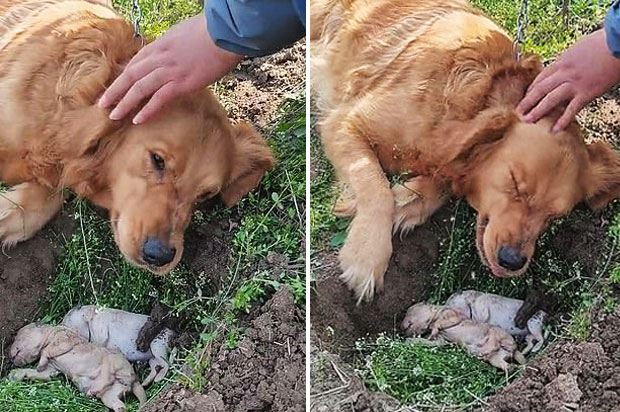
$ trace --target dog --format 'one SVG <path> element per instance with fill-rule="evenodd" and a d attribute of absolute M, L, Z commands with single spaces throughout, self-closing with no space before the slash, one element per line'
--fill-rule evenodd
<path fill-rule="evenodd" d="M 480 257 L 496 276 L 519 276 L 525 272 L 533 256 L 537 238 L 554 219 L 568 214 L 578 203 L 585 202 L 595 210 L 620 196 L 620 160 L 610 145 L 602 141 L 586 144 L 575 121 L 562 133 L 550 133 L 557 111 L 534 124 L 524 123 L 515 110 L 530 83 L 543 68 L 539 58 L 531 54 L 519 58 L 513 40 L 500 27 L 463 0 L 311 0 L 310 28 L 312 87 L 320 113 L 319 128 L 325 151 L 348 195 L 334 207 L 337 214 L 354 216 L 339 255 L 342 277 L 360 301 L 369 300 L 381 286 L 392 252 L 392 232 L 406 232 L 425 222 L 449 197 L 463 197 L 478 212 L 477 245 Z M 400 175 L 405 181 L 391 187 L 387 176 Z"/>
<path fill-rule="evenodd" d="M 470 354 L 481 358 L 495 367 L 507 371 L 511 368 L 507 360 L 515 359 L 520 364 L 526 363 L 522 353 L 518 351 L 517 346 L 512 336 L 501 328 L 469 319 L 456 310 L 451 308 L 420 303 L 410 307 L 402 323 L 402 328 L 408 336 L 425 334 L 430 331 L 429 339 L 434 339 L 439 337 L 447 341 L 455 343 L 465 348 Z"/>
<path fill-rule="evenodd" d="M 149 320 L 148 316 L 115 309 L 100 308 L 93 305 L 74 307 L 63 319 L 62 325 L 72 329 L 81 337 L 92 343 L 122 353 L 130 362 L 149 362 L 150 372 L 142 383 L 142 387 L 147 387 L 153 382 L 159 382 L 164 378 L 169 369 L 166 357 L 170 344 L 171 339 L 176 335 L 171 329 L 163 329 L 150 343 L 147 349 L 142 351 L 137 348 L 137 341 L 139 332 Z"/>
<path fill-rule="evenodd" d="M 547 315 L 544 311 L 540 310 L 536 311 L 527 321 L 526 328 L 521 328 L 516 325 L 516 316 L 525 301 L 504 297 L 496 294 L 484 293 L 472 290 L 468 290 L 463 292 L 453 294 L 446 302 L 445 306 L 452 308 L 467 318 L 502 328 L 513 336 L 524 337 L 527 345 L 522 351 L 525 356 L 530 352 L 538 352 L 544 343 L 543 325 Z"/>
<path fill-rule="evenodd" d="M 74 331 L 65 327 L 34 323 L 25 326 L 19 330 L 10 349 L 10 357 L 14 365 L 20 367 L 39 359 L 36 369 L 14 369 L 9 374 L 9 380 L 21 381 L 25 379 L 36 380 L 48 380 L 61 373 L 71 380 L 85 395 L 99 398 L 109 408 L 116 412 L 125 412 L 125 406 L 121 399 L 131 390 L 143 406 L 146 401 L 146 395 L 136 376 L 132 366 L 123 355 L 87 342 Z"/>
<path fill-rule="evenodd" d="M 274 164 L 273 156 L 264 139 L 250 126 L 243 123 L 232 126 L 223 108 L 207 88 L 170 102 L 160 114 L 145 124 L 133 125 L 130 118 L 116 122 L 108 118 L 109 110 L 99 108 L 96 102 L 129 61 L 142 48 L 142 40 L 135 36 L 133 26 L 101 0 L 39 0 L 19 1 L 11 0 L 0 3 L 0 180 L 10 186 L 10 191 L 0 194 L 0 244 L 6 248 L 31 237 L 59 212 L 63 202 L 63 189 L 67 188 L 97 205 L 108 210 L 115 240 L 123 255 L 134 265 L 158 274 L 167 273 L 177 265 L 183 253 L 183 237 L 195 207 L 205 199 L 219 196 L 227 206 L 232 206 L 258 185 L 264 175 Z"/>

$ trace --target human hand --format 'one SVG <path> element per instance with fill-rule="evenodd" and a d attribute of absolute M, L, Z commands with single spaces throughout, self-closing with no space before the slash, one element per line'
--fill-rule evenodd
<path fill-rule="evenodd" d="M 167 103 L 178 96 L 198 90 L 216 81 L 236 66 L 242 57 L 217 47 L 209 35 L 204 14 L 200 14 L 173 27 L 164 35 L 138 52 L 131 60 L 120 75 L 103 94 L 99 101 L 99 106 L 104 108 L 116 105 L 109 115 L 111 120 L 121 120 L 145 99 L 150 98 L 133 119 L 134 124 L 142 123 L 152 117 Z"/>
<path fill-rule="evenodd" d="M 524 116 L 524 120 L 529 123 L 534 122 L 543 117 L 559 105 L 566 105 L 562 115 L 551 128 L 554 133 L 565 129 L 581 109 L 592 100 L 605 92 L 620 81 L 620 59 L 615 58 L 607 47 L 605 31 L 602 29 L 584 37 L 567 50 L 552 64 L 543 70 L 529 87 L 525 96 L 517 107 L 517 112 Z"/>

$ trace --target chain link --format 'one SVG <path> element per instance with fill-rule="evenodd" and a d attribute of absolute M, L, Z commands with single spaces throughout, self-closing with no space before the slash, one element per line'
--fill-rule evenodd
<path fill-rule="evenodd" d="M 133 0 L 132 6 L 131 17 L 132 22 L 134 25 L 134 29 L 136 37 L 140 37 L 144 42 L 141 32 L 140 23 L 142 19 L 142 10 L 139 3 L 139 0 Z"/>
<path fill-rule="evenodd" d="M 517 34 L 515 44 L 517 59 L 518 60 L 522 59 L 523 50 L 523 46 L 525 42 L 525 31 L 528 25 L 529 13 L 529 5 L 528 0 L 521 0 L 521 6 L 517 21 Z"/>

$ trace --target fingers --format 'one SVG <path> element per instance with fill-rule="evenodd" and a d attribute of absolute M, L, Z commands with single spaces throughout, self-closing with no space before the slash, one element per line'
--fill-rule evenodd
<path fill-rule="evenodd" d="M 146 104 L 134 118 L 133 121 L 134 124 L 140 124 L 146 121 L 159 111 L 167 103 L 183 92 L 180 88 L 176 87 L 174 82 L 168 82 L 162 86 L 159 90 L 157 90 Z"/>
<path fill-rule="evenodd" d="M 144 48 L 134 56 L 122 72 L 107 89 L 99 100 L 98 105 L 102 108 L 106 108 L 112 105 L 124 96 L 134 83 L 155 69 L 158 62 L 145 58 L 151 53 L 148 50 L 150 45 Z"/>
<path fill-rule="evenodd" d="M 570 101 L 574 96 L 573 87 L 568 83 L 562 83 L 560 86 L 553 89 L 542 98 L 535 107 L 531 109 L 525 117 L 525 122 L 535 122 L 546 115 L 563 102 Z"/>
<path fill-rule="evenodd" d="M 518 114 L 526 114 L 526 121 L 532 122 L 538 120 L 542 115 L 546 114 L 546 112 L 537 117 L 532 115 L 532 108 L 540 106 L 542 100 L 548 96 L 548 94 L 562 84 L 565 80 L 560 76 L 549 76 L 544 80 L 540 81 L 537 86 L 530 89 L 517 107 Z"/>
<path fill-rule="evenodd" d="M 113 120 L 119 120 L 123 118 L 136 107 L 146 98 L 152 95 L 166 83 L 166 81 L 163 76 L 164 69 L 160 68 L 156 68 L 155 70 L 147 74 L 131 85 L 122 98 L 117 104 L 108 117 Z"/>
<path fill-rule="evenodd" d="M 563 130 L 572 122 L 576 115 L 585 105 L 582 99 L 575 97 L 570 103 L 565 110 L 563 114 L 557 121 L 553 127 L 551 132 L 558 132 Z"/>

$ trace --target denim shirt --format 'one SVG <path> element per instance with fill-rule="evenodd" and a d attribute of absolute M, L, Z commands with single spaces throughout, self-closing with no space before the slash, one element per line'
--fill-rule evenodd
<path fill-rule="evenodd" d="M 271 54 L 295 42 L 305 35 L 305 22 L 306 18 L 305 1 L 301 0 L 208 0 L 205 5 L 204 11 L 206 15 L 208 30 L 213 40 L 218 47 L 238 54 L 253 57 Z"/>
<path fill-rule="evenodd" d="M 607 45 L 609 49 L 616 58 L 620 58 L 620 0 L 616 0 L 611 7 L 605 19 L 605 29 Z"/>

